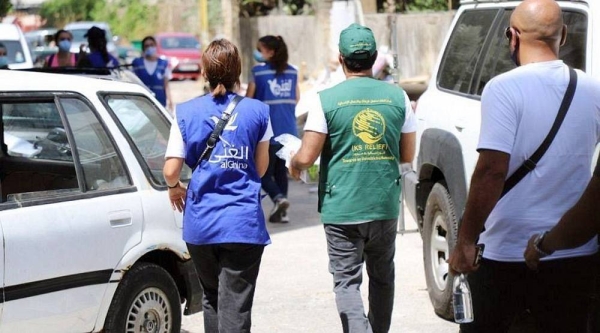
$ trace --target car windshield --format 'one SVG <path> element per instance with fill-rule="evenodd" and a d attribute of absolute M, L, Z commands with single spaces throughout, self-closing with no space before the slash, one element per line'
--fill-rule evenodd
<path fill-rule="evenodd" d="M 19 63 L 23 63 L 26 61 L 24 52 L 22 47 L 19 41 L 12 41 L 0 40 L 0 43 L 4 45 L 5 46 L 7 50 L 8 62 L 10 64 Z"/>
<path fill-rule="evenodd" d="M 168 37 L 162 38 L 160 42 L 161 48 L 166 49 L 193 49 L 200 50 L 200 44 L 196 38 L 192 37 L 188 37 L 182 36 L 177 37 Z"/>
<path fill-rule="evenodd" d="M 73 42 L 77 44 L 86 43 L 87 43 L 87 37 L 84 37 L 84 36 L 90 28 L 82 28 L 80 29 L 67 29 L 72 33 L 73 37 Z M 107 41 L 111 41 L 112 40 L 112 36 L 110 30 L 105 29 Z"/>
<path fill-rule="evenodd" d="M 110 109 L 115 115 L 126 133 L 138 154 L 141 163 L 145 164 L 147 173 L 151 182 L 159 186 L 166 186 L 162 171 L 164 166 L 165 159 L 164 158 L 170 133 L 171 124 L 166 118 L 161 115 L 159 110 L 149 99 L 139 96 L 115 95 L 107 95 L 105 99 Z M 186 166 L 182 169 L 181 179 L 185 181 L 189 180 L 192 171 Z"/>

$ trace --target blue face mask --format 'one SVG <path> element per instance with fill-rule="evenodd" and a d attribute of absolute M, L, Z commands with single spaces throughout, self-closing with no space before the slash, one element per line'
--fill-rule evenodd
<path fill-rule="evenodd" d="M 253 54 L 254 58 L 257 62 L 266 62 L 266 60 L 262 55 L 262 53 L 257 50 L 254 50 Z"/>
<path fill-rule="evenodd" d="M 3 67 L 8 65 L 8 57 L 6 56 L 0 56 L 0 67 Z"/>
<path fill-rule="evenodd" d="M 71 48 L 71 41 L 67 40 L 61 40 L 60 42 L 59 40 L 58 46 L 59 50 L 63 52 L 69 52 Z"/>
<path fill-rule="evenodd" d="M 145 56 L 151 57 L 156 55 L 157 51 L 156 47 L 148 47 L 145 51 Z"/>

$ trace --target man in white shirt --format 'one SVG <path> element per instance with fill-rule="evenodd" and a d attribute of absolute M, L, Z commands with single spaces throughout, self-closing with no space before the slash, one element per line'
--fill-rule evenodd
<path fill-rule="evenodd" d="M 510 44 L 511 57 L 518 67 L 489 81 L 482 95 L 482 120 L 478 150 L 480 154 L 472 179 L 467 203 L 460 227 L 457 244 L 448 261 L 453 273 L 471 273 L 468 278 L 472 291 L 475 321 L 470 324 L 461 324 L 461 332 L 507 332 L 516 315 L 527 309 L 533 314 L 540 332 L 585 332 L 590 289 L 594 273 L 593 258 L 598 246 L 595 238 L 578 248 L 556 252 L 540 263 L 537 271 L 529 270 L 524 261 L 523 252 L 531 235 L 549 229 L 578 199 L 590 178 L 590 167 L 595 146 L 599 139 L 600 127 L 600 111 L 599 84 L 581 71 L 577 71 L 576 91 L 563 123 L 549 148 L 534 168 L 504 196 L 501 196 L 507 177 L 513 174 L 536 150 L 548 134 L 554 122 L 569 82 L 569 68 L 558 58 L 559 48 L 565 42 L 567 29 L 563 24 L 561 9 L 554 0 L 525 0 L 513 12 L 506 34 Z M 484 259 L 479 267 L 474 266 L 477 238 L 485 247 Z"/>

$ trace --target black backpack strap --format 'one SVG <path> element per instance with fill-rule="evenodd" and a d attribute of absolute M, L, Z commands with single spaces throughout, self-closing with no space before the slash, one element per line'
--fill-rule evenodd
<path fill-rule="evenodd" d="M 552 128 L 542 143 L 529 159 L 524 162 L 505 182 L 501 198 L 523 179 L 526 175 L 536 167 L 538 162 L 543 156 L 551 144 L 559 129 L 565 117 L 570 106 L 576 89 L 577 81 L 577 74 L 570 66 L 569 68 L 570 80 Z"/>
<path fill-rule="evenodd" d="M 222 114 L 213 131 L 208 138 L 206 147 L 192 170 L 193 172 L 198 167 L 202 160 L 209 158 L 224 128 L 228 122 L 230 118 L 232 113 L 238 104 L 244 97 L 236 95 L 228 105 Z"/>

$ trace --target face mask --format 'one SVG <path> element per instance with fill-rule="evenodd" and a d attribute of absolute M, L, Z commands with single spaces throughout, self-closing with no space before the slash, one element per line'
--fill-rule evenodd
<path fill-rule="evenodd" d="M 0 56 L 0 67 L 3 67 L 8 65 L 8 57 L 6 56 Z"/>
<path fill-rule="evenodd" d="M 254 50 L 253 54 L 254 58 L 257 62 L 266 62 L 266 60 L 258 50 Z"/>
<path fill-rule="evenodd" d="M 59 40 L 58 46 L 60 51 L 66 52 L 70 51 L 71 45 L 71 41 L 67 40 L 61 40 L 60 42 Z"/>
<path fill-rule="evenodd" d="M 155 55 L 156 55 L 157 51 L 156 47 L 148 47 L 145 51 L 145 56 L 151 57 Z"/>

